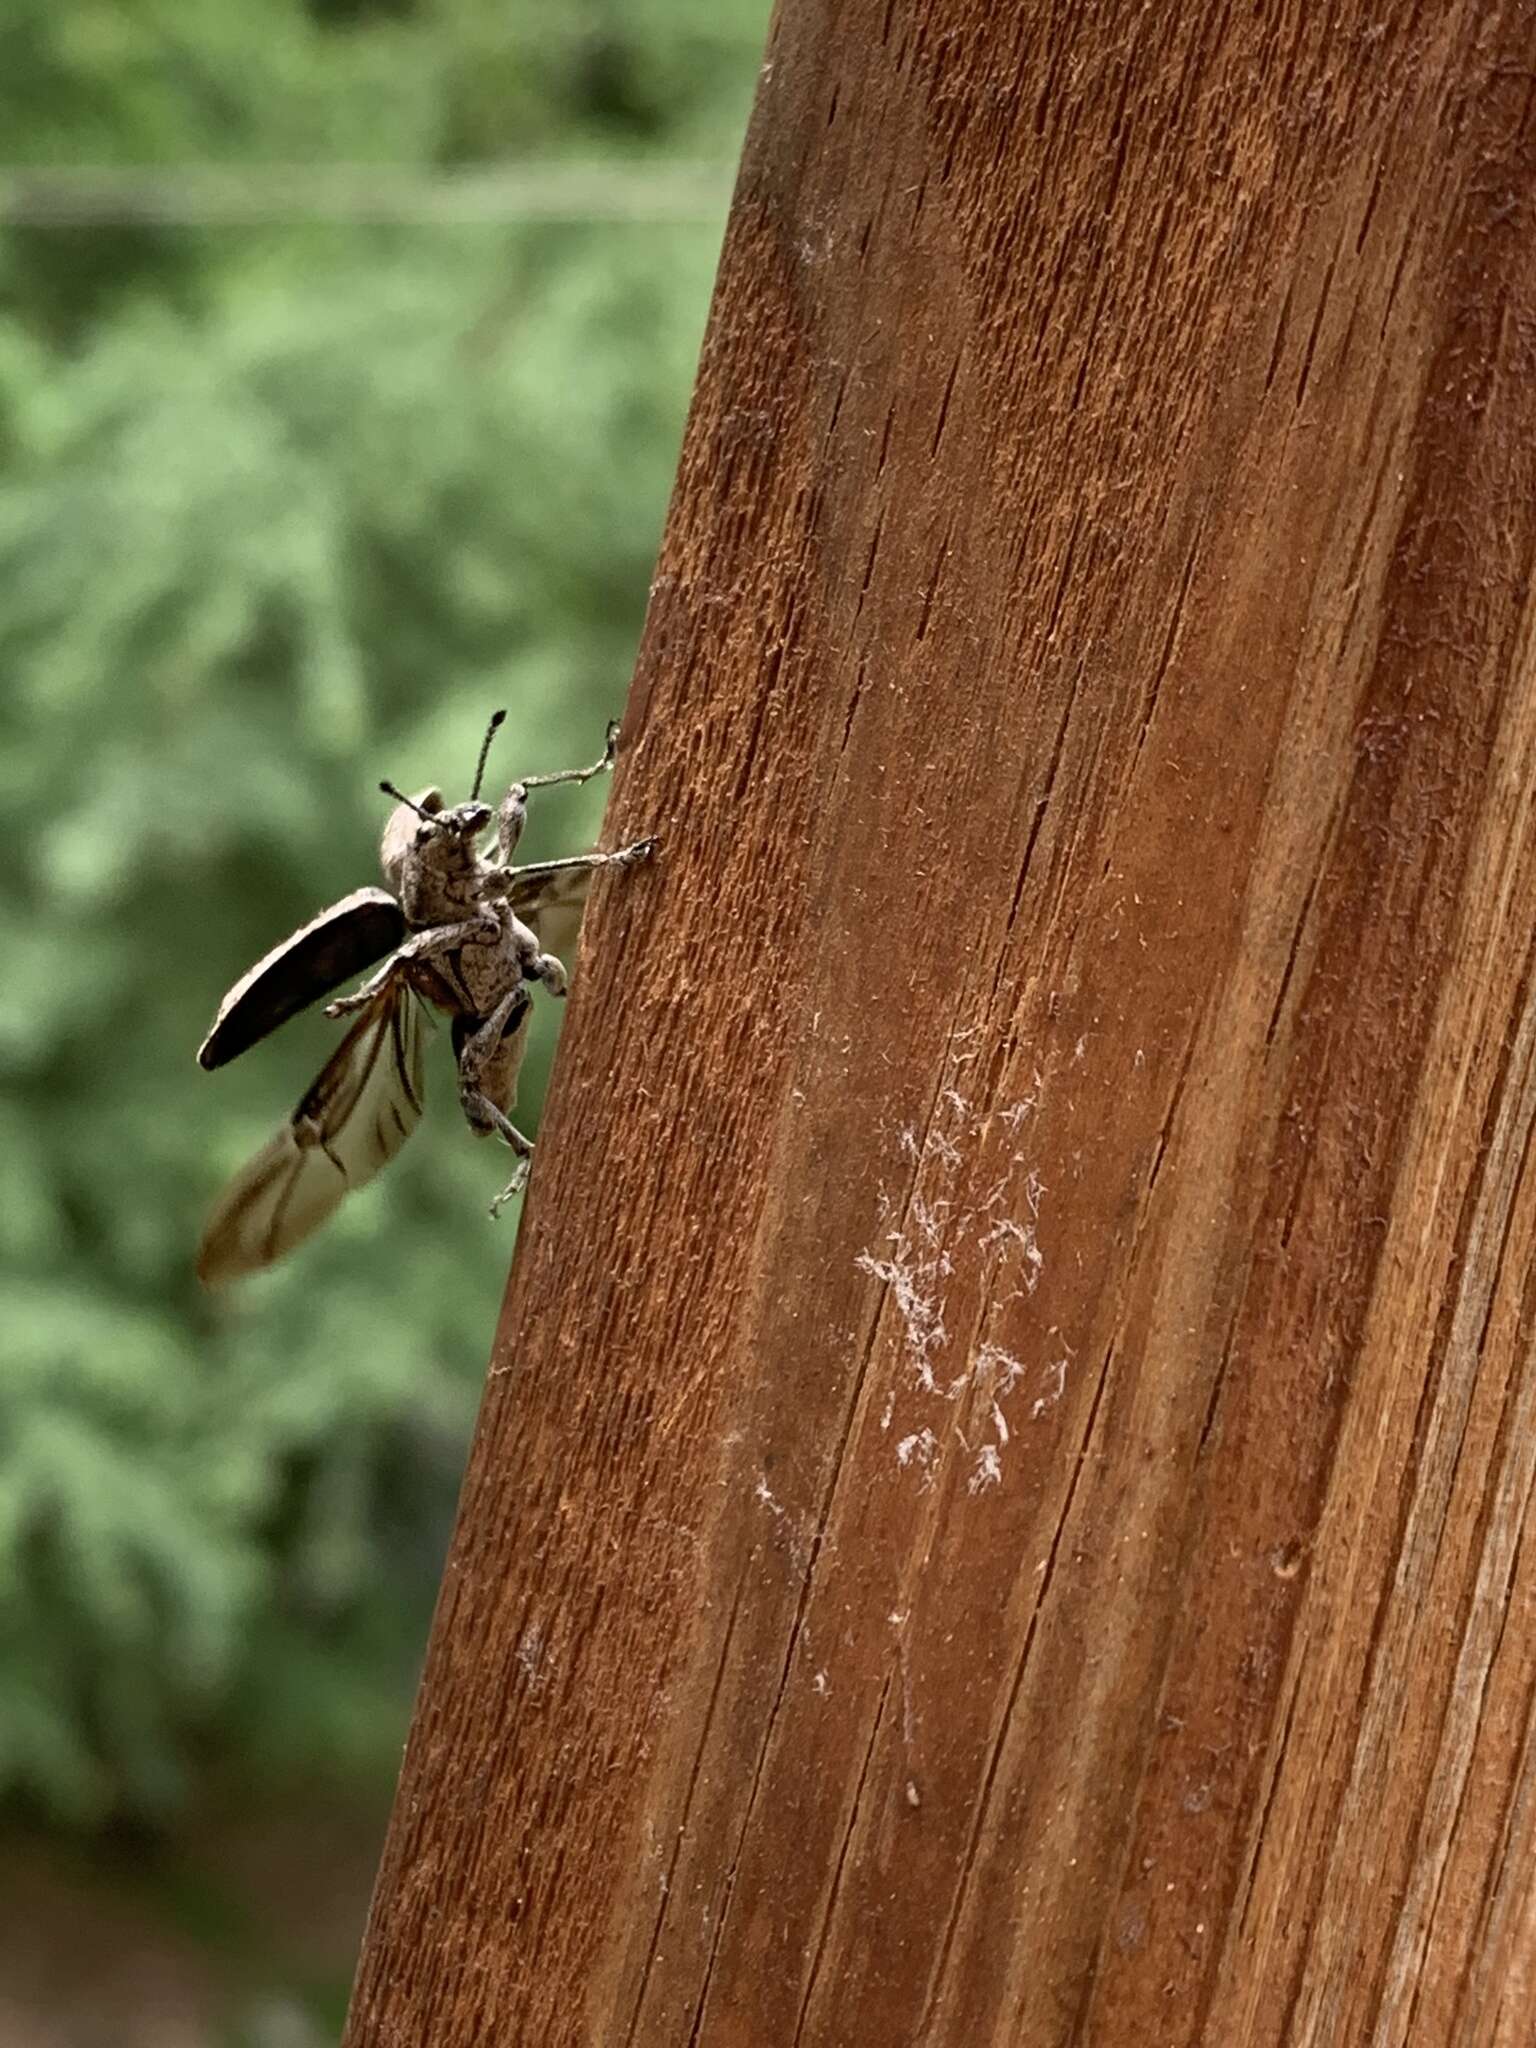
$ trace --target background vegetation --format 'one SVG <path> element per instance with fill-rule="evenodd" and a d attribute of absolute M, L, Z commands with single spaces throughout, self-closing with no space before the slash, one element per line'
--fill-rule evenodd
<path fill-rule="evenodd" d="M 222 1180 L 296 1100 L 335 1032 L 313 1017 L 211 1079 L 191 1059 L 224 986 L 296 922 L 375 874 L 380 776 L 459 787 L 490 709 L 510 705 L 500 773 L 589 760 L 624 698 L 766 19 L 766 0 L 75 0 L 9 0 L 0 27 L 0 391 L 0 1079 L 0 1356 L 0 1909 L 0 2034 L 15 2044 L 330 2040 L 407 1712 L 511 1239 L 484 1214 L 505 1162 L 460 1127 L 445 1044 L 434 1045 L 435 1110 L 394 1169 L 285 1269 L 221 1298 L 200 1296 L 189 1267 L 201 1216 Z M 164 1931 L 171 1960 L 137 1992 L 112 1979 L 116 2031 L 94 2027 L 76 1923 L 67 1999 L 38 1962 L 47 1914 L 118 1927 L 130 1978 Z M 601 799 L 556 791 L 537 810 L 530 857 L 590 842 Z M 302 1960 L 278 1902 L 304 1895 Z M 312 1900 L 316 1867 L 334 1875 L 325 1912 Z"/>

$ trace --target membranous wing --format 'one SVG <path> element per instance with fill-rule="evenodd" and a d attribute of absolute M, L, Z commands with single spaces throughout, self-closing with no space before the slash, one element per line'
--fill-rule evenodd
<path fill-rule="evenodd" d="M 308 1238 L 333 1213 L 347 1193 L 366 1184 L 394 1156 L 419 1121 L 423 1106 L 426 1011 L 402 981 L 393 977 L 360 1015 L 290 1118 L 232 1181 L 206 1224 L 196 1267 L 204 1284 L 215 1287 L 273 1263 Z"/>
<path fill-rule="evenodd" d="M 593 875 L 592 869 L 576 867 L 540 874 L 535 867 L 513 877 L 507 897 L 514 914 L 533 929 L 544 949 L 556 954 L 568 968 L 572 968 L 581 919 Z"/>
<path fill-rule="evenodd" d="M 223 1065 L 265 1037 L 292 1016 L 362 972 L 401 943 L 406 934 L 404 914 L 395 898 L 382 888 L 370 887 L 354 891 L 269 952 L 229 991 L 198 1054 L 199 1064 L 210 1070 Z"/>

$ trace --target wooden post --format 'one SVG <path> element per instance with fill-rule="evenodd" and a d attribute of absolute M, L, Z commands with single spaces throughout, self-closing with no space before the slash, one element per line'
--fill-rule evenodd
<path fill-rule="evenodd" d="M 663 834 L 660 865 L 599 891 L 345 2038 L 352 2048 L 737 2048 L 1526 2043 L 1532 2023 L 1536 1544 L 1525 1543 L 1536 1453 L 1533 551 L 1536 546 L 1536 12 L 1528 2 L 1147 8 L 1139 0 L 782 0 L 748 144 L 630 712 L 611 835 Z"/>

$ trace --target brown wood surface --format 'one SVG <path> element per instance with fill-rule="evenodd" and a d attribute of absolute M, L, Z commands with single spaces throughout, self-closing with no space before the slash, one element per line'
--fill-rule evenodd
<path fill-rule="evenodd" d="M 596 901 L 354 2001 L 348 2048 L 860 2048 L 1165 2044 L 1526 2044 L 1533 2036 L 1534 1463 L 1536 740 L 1531 578 L 1536 529 L 1536 10 L 1480 0 L 1156 8 L 1132 0 L 783 0 L 767 55 L 633 696 L 610 837 L 660 830 L 663 860 Z"/>

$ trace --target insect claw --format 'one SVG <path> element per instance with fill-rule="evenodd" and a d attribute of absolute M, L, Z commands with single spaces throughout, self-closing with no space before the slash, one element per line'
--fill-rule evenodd
<path fill-rule="evenodd" d="M 493 1220 L 498 1218 L 501 1210 L 509 1201 L 523 1192 L 527 1184 L 530 1168 L 530 1161 L 527 1157 L 520 1159 L 508 1184 L 490 1204 L 488 1213 Z"/>

